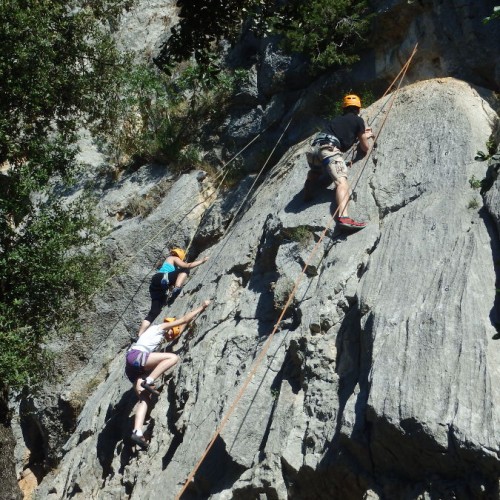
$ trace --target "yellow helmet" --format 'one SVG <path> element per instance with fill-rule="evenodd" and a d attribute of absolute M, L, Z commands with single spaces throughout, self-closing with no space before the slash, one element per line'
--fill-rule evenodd
<path fill-rule="evenodd" d="M 185 259 L 186 254 L 184 250 L 179 248 L 174 248 L 171 250 L 171 254 L 174 255 L 178 256 L 180 259 L 184 261 Z"/>
<path fill-rule="evenodd" d="M 180 327 L 181 326 L 175 326 L 171 328 L 172 332 L 168 334 L 167 334 L 166 338 L 170 341 L 174 339 L 179 336 L 181 332 Z M 165 317 L 163 322 L 167 323 L 175 321 L 177 319 L 174 317 Z"/>
<path fill-rule="evenodd" d="M 343 108 L 351 106 L 355 106 L 359 108 L 361 108 L 361 101 L 358 95 L 350 94 L 345 96 L 344 96 L 343 100 L 342 105 Z"/>

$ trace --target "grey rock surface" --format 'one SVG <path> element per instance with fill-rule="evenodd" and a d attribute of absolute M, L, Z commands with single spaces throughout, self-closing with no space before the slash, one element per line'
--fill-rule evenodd
<path fill-rule="evenodd" d="M 175 25 L 178 20 L 178 11 L 175 0 L 138 0 L 130 10 L 122 14 L 115 36 L 119 48 L 125 52 L 134 53 L 137 59 L 150 60 L 157 55 L 159 49 L 162 41 L 169 36 L 171 27 Z"/>
<path fill-rule="evenodd" d="M 488 92 L 454 79 L 433 79 L 408 86 L 397 93 L 392 109 L 383 98 L 366 110 L 365 118 L 377 133 L 388 115 L 372 155 L 355 163 L 350 173 L 355 195 L 350 214 L 370 222 L 365 230 L 348 236 L 332 225 L 333 195 L 331 188 L 321 190 L 312 202 L 302 203 L 301 190 L 308 169 L 304 155 L 308 140 L 291 147 L 239 210 L 240 195 L 225 205 L 220 199 L 203 218 L 207 203 L 195 173 L 180 178 L 167 193 L 164 202 L 144 220 L 134 217 L 115 229 L 114 249 L 118 261 L 143 244 L 174 213 L 179 223 L 171 237 L 181 245 L 193 235 L 210 259 L 192 275 L 185 292 L 167 312 L 178 316 L 207 298 L 213 299 L 191 335 L 184 335 L 174 348 L 182 362 L 164 380 L 163 391 L 150 417 L 151 446 L 146 453 L 135 450 L 129 442 L 135 399 L 123 372 L 127 330 L 138 326 L 147 301 L 144 293 L 121 312 L 147 271 L 152 255 L 162 249 L 159 243 L 145 247 L 142 260 L 129 266 L 105 296 L 99 296 L 80 336 L 88 340 L 85 360 L 72 364 L 60 398 L 69 401 L 92 381 L 75 426 L 61 452 L 60 466 L 42 480 L 36 498 L 174 498 L 213 437 L 215 441 L 184 498 L 348 498 L 498 498 L 500 465 L 500 344 L 494 339 L 496 310 L 497 213 L 490 212 L 469 182 L 471 175 L 482 179 L 487 167 L 473 158 L 490 136 L 495 115 L 488 103 Z M 279 327 L 275 328 L 282 308 L 295 286 L 295 294 Z M 178 192 L 195 215 L 180 213 Z M 217 437 L 214 433 L 229 410 L 233 413 Z M 468 203 L 476 195 L 479 207 Z"/>

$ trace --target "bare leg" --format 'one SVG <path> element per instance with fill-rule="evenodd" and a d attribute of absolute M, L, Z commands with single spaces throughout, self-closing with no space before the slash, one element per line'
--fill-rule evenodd
<path fill-rule="evenodd" d="M 185 282 L 187 278 L 188 274 L 184 272 L 180 272 L 177 277 L 175 283 L 175 287 L 182 287 Z"/>
<path fill-rule="evenodd" d="M 343 177 L 341 177 L 335 181 L 336 187 L 335 193 L 336 201 L 338 208 L 338 216 L 348 217 L 348 213 L 347 208 L 349 200 L 349 185 L 347 179 Z"/>
<path fill-rule="evenodd" d="M 138 430 L 142 432 L 142 428 L 145 420 L 148 409 L 148 406 L 150 402 L 150 396 L 148 392 L 141 388 L 142 392 L 138 395 L 139 399 L 139 403 L 138 403 L 134 421 L 134 431 Z M 142 379 L 138 379 L 139 385 L 142 381 Z M 137 383 L 136 381 L 136 387 Z M 137 386 L 136 390 L 137 391 Z"/>
<path fill-rule="evenodd" d="M 179 358 L 176 354 L 170 353 L 151 353 L 145 365 L 145 369 L 148 371 L 152 369 L 154 370 L 147 376 L 154 380 L 177 363 Z M 142 432 L 142 428 L 148 411 L 148 407 L 150 403 L 150 394 L 142 387 L 143 379 L 139 378 L 135 383 L 134 388 L 139 400 L 134 420 L 134 431 L 138 430 Z"/>
<path fill-rule="evenodd" d="M 154 380 L 172 367 L 177 363 L 179 358 L 176 354 L 172 353 L 151 353 L 148 358 L 145 368 L 147 370 L 153 368 L 152 372 L 150 373 L 148 377 Z"/>

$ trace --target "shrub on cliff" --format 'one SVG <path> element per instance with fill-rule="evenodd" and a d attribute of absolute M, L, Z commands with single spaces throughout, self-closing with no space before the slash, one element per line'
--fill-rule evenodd
<path fill-rule="evenodd" d="M 173 28 L 171 36 L 164 45 L 156 60 L 160 67 L 166 68 L 177 62 L 188 59 L 193 56 L 200 65 L 207 67 L 213 66 L 213 55 L 217 50 L 219 41 L 225 40 L 231 43 L 236 41 L 243 25 L 252 30 L 259 36 L 270 34 L 278 34 L 282 36 L 284 49 L 289 52 L 299 52 L 309 57 L 313 71 L 321 71 L 332 66 L 350 64 L 358 60 L 358 52 L 365 45 L 372 15 L 367 0 L 313 0 L 306 2 L 302 0 L 289 0 L 285 2 L 268 2 L 264 0 L 178 0 L 177 4 L 180 9 L 180 22 Z"/>

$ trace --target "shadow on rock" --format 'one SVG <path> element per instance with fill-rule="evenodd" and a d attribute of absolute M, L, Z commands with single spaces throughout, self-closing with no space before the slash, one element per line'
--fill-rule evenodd
<path fill-rule="evenodd" d="M 134 391 L 130 389 L 122 395 L 121 399 L 114 407 L 109 409 L 104 426 L 97 439 L 97 457 L 102 468 L 102 475 L 103 479 L 114 473 L 113 464 L 113 460 L 115 456 L 115 450 L 119 447 L 121 466 L 120 471 L 129 463 L 131 458 L 134 454 L 132 450 L 132 444 L 128 442 L 127 437 L 132 431 L 133 423 L 133 419 L 130 415 L 137 401 Z"/>
<path fill-rule="evenodd" d="M 309 195 L 310 199 L 303 200 L 306 194 L 304 189 L 295 194 L 288 204 L 285 206 L 284 211 L 287 213 L 292 213 L 296 214 L 301 212 L 310 206 L 322 204 L 330 202 L 334 199 L 334 191 L 328 187 L 334 182 L 329 178 L 322 178 L 316 184 Z M 337 204 L 334 202 L 335 208 Z"/>
<path fill-rule="evenodd" d="M 491 323 L 495 328 L 497 333 L 493 337 L 494 340 L 500 340 L 500 292 L 499 294 L 500 286 L 500 241 L 497 227 L 493 218 L 486 208 L 484 207 L 480 209 L 479 214 L 484 223 L 490 239 L 491 245 L 492 256 L 494 264 L 496 293 L 494 302 L 489 316 Z"/>

